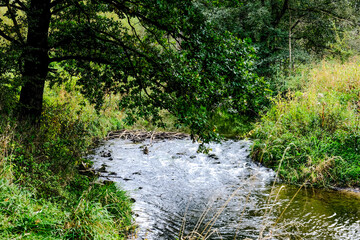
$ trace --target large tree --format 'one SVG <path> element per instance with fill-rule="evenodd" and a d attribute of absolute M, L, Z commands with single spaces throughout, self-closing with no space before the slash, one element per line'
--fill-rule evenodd
<path fill-rule="evenodd" d="M 227 31 L 217 30 L 212 26 L 199 9 L 200 2 L 189 0 L 30 0 L 0 0 L 0 8 L 2 15 L 0 19 L 0 46 L 3 57 L 0 62 L 2 68 L 0 75 L 3 84 L 21 88 L 19 104 L 21 116 L 35 119 L 41 116 L 45 81 L 56 82 L 64 79 L 57 77 L 60 69 L 78 77 L 77 84 L 92 103 L 99 107 L 107 93 L 113 92 L 122 94 L 120 105 L 127 110 L 129 121 L 142 117 L 149 118 L 155 123 L 161 124 L 160 110 L 165 109 L 177 117 L 178 123 L 190 126 L 192 132 L 204 139 L 214 139 L 213 127 L 209 122 L 211 115 L 219 105 L 225 105 L 239 113 L 251 110 L 256 110 L 259 104 L 259 96 L 264 96 L 266 84 L 253 73 L 254 51 L 249 42 L 235 37 Z M 213 0 L 205 3 L 212 4 Z"/>

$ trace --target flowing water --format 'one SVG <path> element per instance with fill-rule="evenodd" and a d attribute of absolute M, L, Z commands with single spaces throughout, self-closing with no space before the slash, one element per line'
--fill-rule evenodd
<path fill-rule="evenodd" d="M 94 168 L 99 170 L 104 179 L 116 181 L 121 188 L 127 190 L 135 202 L 133 209 L 138 230 L 134 239 L 168 240 L 173 239 L 190 239 L 200 235 L 209 239 L 342 239 L 354 240 L 360 239 L 360 197 L 328 191 L 311 189 L 301 189 L 279 183 L 273 184 L 276 176 L 274 172 L 251 161 L 249 157 L 250 141 L 227 141 L 220 144 L 210 144 L 210 154 L 197 153 L 198 144 L 194 144 L 189 140 L 167 140 L 150 143 L 146 142 L 135 144 L 128 140 L 115 139 L 104 143 L 91 158 L 94 162 Z M 145 145 L 149 150 L 147 154 L 143 153 Z"/>

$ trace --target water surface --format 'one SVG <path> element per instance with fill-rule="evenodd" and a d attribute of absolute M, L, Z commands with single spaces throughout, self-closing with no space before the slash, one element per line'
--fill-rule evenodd
<path fill-rule="evenodd" d="M 91 158 L 95 161 L 95 169 L 101 169 L 103 178 L 115 181 L 135 199 L 134 207 L 135 219 L 138 225 L 137 238 L 142 239 L 166 240 L 199 235 L 209 237 L 206 239 L 257 239 L 261 237 L 268 239 L 360 239 L 360 199 L 352 196 L 335 192 L 310 189 L 301 189 L 281 184 L 273 184 L 275 177 L 274 172 L 251 161 L 249 154 L 251 142 L 247 141 L 227 141 L 220 144 L 210 144 L 212 151 L 208 154 L 197 153 L 198 144 L 194 144 L 189 140 L 168 140 L 156 142 L 146 142 L 135 144 L 128 140 L 115 139 L 104 143 Z M 145 145 L 149 149 L 148 154 L 144 154 Z"/>

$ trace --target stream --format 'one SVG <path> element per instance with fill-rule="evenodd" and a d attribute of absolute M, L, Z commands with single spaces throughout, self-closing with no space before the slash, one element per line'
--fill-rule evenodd
<path fill-rule="evenodd" d="M 104 142 L 90 157 L 94 163 L 94 168 L 99 171 L 103 179 L 114 181 L 134 199 L 133 211 L 138 228 L 136 234 L 130 239 L 168 240 L 177 239 L 194 239 L 198 236 L 208 239 L 324 239 L 360 240 L 360 200 L 359 196 L 339 192 L 295 187 L 280 183 L 276 179 L 275 172 L 251 161 L 249 157 L 251 141 L 226 141 L 220 144 L 210 144 L 211 151 L 207 154 L 197 153 L 198 145 L 188 139 L 167 140 L 151 142 L 134 143 L 130 140 L 114 139 Z M 146 145 L 148 150 L 144 150 Z"/>

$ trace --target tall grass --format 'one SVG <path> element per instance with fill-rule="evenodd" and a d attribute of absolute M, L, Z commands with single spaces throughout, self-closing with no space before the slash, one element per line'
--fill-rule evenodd
<path fill-rule="evenodd" d="M 305 80 L 300 78 L 303 84 L 299 91 L 289 89 L 285 96 L 279 96 L 273 99 L 274 106 L 268 111 L 250 134 L 255 140 L 252 155 L 255 160 L 261 162 L 270 167 L 277 168 L 285 148 L 289 148 L 280 169 L 280 175 L 288 182 L 302 184 L 304 181 L 314 186 L 360 186 L 360 125 L 359 121 L 360 101 L 360 58 L 354 58 L 346 64 L 324 61 L 312 69 Z"/>
<path fill-rule="evenodd" d="M 116 103 L 109 99 L 106 103 L 107 107 L 98 114 L 95 110 L 80 94 L 75 88 L 74 84 L 70 82 L 63 85 L 46 88 L 44 112 L 37 126 L 33 126 L 25 121 L 18 122 L 10 115 L 3 115 L 0 119 L 0 239 L 7 239 L 25 238 L 30 239 L 125 239 L 128 231 L 132 228 L 131 207 L 130 200 L 124 192 L 116 188 L 114 183 L 97 183 L 95 175 L 81 175 L 78 170 L 79 166 L 92 164 L 83 157 L 91 147 L 96 139 L 105 137 L 108 131 L 121 128 L 122 111 L 116 110 Z"/>

